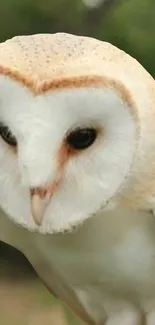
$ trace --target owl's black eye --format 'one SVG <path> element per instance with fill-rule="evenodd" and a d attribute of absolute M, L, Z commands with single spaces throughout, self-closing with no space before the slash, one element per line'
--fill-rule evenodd
<path fill-rule="evenodd" d="M 97 136 L 97 130 L 96 130 L 93 128 L 78 128 L 69 133 L 69 134 L 67 137 L 66 141 L 68 145 L 72 148 L 76 150 L 82 150 L 87 148 L 91 146 L 95 140 Z"/>
<path fill-rule="evenodd" d="M 17 141 L 14 135 L 13 135 L 8 127 L 2 123 L 0 123 L 0 135 L 4 141 L 8 144 L 13 147 L 16 147 L 17 145 Z"/>

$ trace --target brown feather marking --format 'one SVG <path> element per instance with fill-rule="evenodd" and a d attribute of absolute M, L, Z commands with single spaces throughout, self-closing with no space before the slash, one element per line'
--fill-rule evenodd
<path fill-rule="evenodd" d="M 31 77 L 31 75 L 23 76 L 18 70 L 12 69 L 5 67 L 0 66 L 0 74 L 9 77 L 13 80 L 21 84 L 27 88 L 35 95 L 39 95 L 50 91 L 74 88 L 95 87 L 97 88 L 102 87 L 110 88 L 114 89 L 123 100 L 132 108 L 134 108 L 135 104 L 130 92 L 125 85 L 118 80 L 109 78 L 110 77 L 95 75 L 90 75 L 76 76 L 60 78 L 54 78 L 50 81 L 43 81 L 42 83 L 38 80 Z M 134 111 L 135 113 L 135 108 Z"/>

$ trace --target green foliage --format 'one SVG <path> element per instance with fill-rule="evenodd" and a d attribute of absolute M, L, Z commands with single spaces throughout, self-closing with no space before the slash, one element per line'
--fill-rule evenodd
<path fill-rule="evenodd" d="M 139 60 L 142 65 L 155 77 L 155 67 L 154 63 L 155 51 L 154 32 L 155 26 L 155 0 L 131 0 L 129 1 L 123 1 L 119 2 L 119 6 L 112 12 L 106 24 L 107 33 L 106 38 L 119 47 L 123 49 L 134 57 Z"/>

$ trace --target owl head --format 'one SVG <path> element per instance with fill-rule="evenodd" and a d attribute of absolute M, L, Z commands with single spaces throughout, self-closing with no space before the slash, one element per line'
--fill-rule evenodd
<path fill-rule="evenodd" d="M 109 208 L 113 209 L 118 205 L 127 204 L 135 207 L 145 205 L 152 194 L 155 186 L 152 181 L 152 177 L 155 167 L 155 84 L 153 79 L 137 61 L 122 51 L 110 44 L 95 39 L 62 33 L 16 37 L 0 44 L 0 206 L 12 221 L 30 230 L 42 233 L 58 233 L 70 230 L 101 211 Z"/>

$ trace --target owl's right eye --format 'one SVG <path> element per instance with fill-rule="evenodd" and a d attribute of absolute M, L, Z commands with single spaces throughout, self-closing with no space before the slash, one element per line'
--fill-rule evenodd
<path fill-rule="evenodd" d="M 15 137 L 7 126 L 0 122 L 0 135 L 5 142 L 9 145 L 13 147 L 16 147 L 17 145 L 17 141 Z"/>

